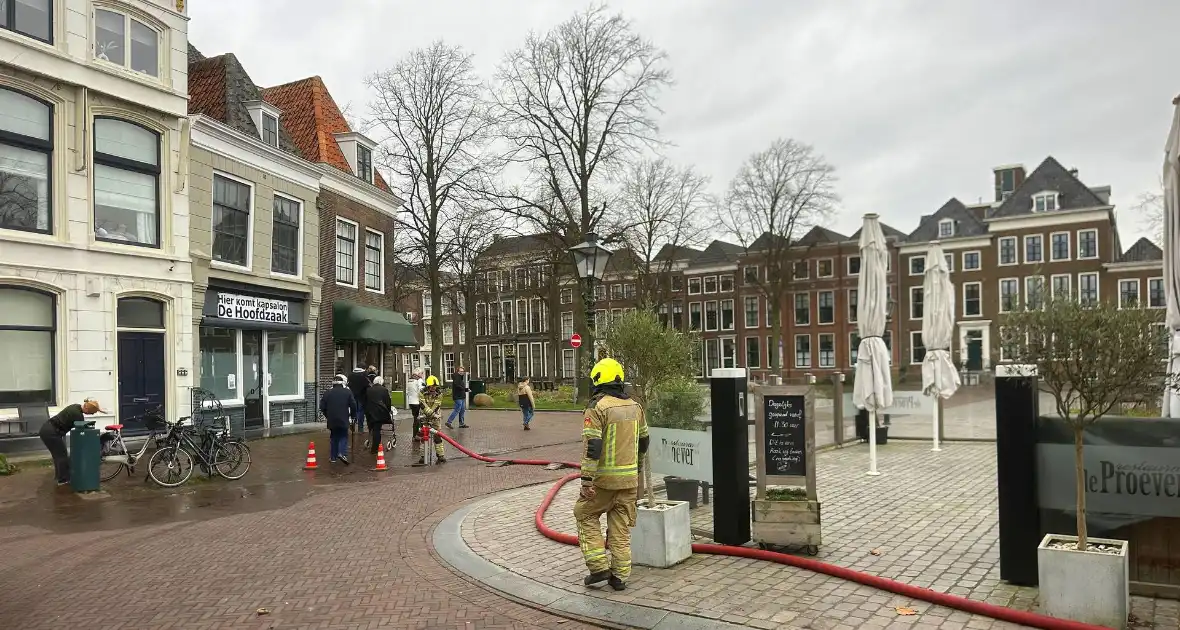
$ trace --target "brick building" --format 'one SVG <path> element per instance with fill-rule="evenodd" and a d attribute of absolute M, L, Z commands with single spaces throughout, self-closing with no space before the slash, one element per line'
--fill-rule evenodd
<path fill-rule="evenodd" d="M 319 311 L 318 374 L 321 383 L 329 382 L 334 374 L 350 372 L 354 367 L 373 365 L 382 373 L 396 370 L 395 347 L 418 345 L 411 326 L 398 310 L 397 296 L 388 293 L 389 279 L 397 273 L 394 256 L 386 250 L 393 242 L 394 216 L 403 202 L 393 193 L 372 162 L 376 142 L 351 129 L 321 78 L 317 76 L 262 90 L 263 100 L 286 113 L 283 120 L 294 144 L 304 158 L 321 166 L 320 192 L 317 201 L 319 216 L 319 274 L 323 284 Z"/>

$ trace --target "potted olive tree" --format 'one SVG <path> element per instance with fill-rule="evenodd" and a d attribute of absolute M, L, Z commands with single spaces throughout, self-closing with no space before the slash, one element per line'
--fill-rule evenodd
<path fill-rule="evenodd" d="M 1118 408 L 1121 403 L 1161 395 L 1165 386 L 1175 386 L 1166 372 L 1167 345 L 1160 343 L 1160 312 L 1137 308 L 1120 308 L 1112 302 L 1082 303 L 1069 298 L 1047 299 L 1042 307 L 1009 314 L 1001 324 L 1002 357 L 1013 361 L 1012 372 L 1038 378 L 1040 389 L 1052 397 L 1057 415 L 1073 430 L 1077 530 L 1073 533 L 1048 533 L 1038 547 L 1039 598 L 1042 611 L 1051 616 L 1116 628 L 1126 628 L 1129 602 L 1128 541 L 1088 537 L 1087 529 L 1085 440 L 1086 428 Z"/>
<path fill-rule="evenodd" d="M 660 428 L 703 431 L 703 425 L 696 419 L 703 407 L 705 394 L 692 379 L 693 370 L 692 353 L 694 338 L 662 325 L 654 314 L 648 311 L 633 311 L 613 321 L 599 337 L 606 351 L 623 365 L 634 397 L 646 407 L 648 424 L 652 429 L 651 448 L 656 449 Z M 646 566 L 669 567 L 691 556 L 690 501 L 678 498 L 686 486 L 694 503 L 700 481 L 665 477 L 668 500 L 656 500 L 651 481 L 650 451 L 641 468 L 644 495 L 638 502 L 637 519 L 633 534 L 633 563 Z"/>

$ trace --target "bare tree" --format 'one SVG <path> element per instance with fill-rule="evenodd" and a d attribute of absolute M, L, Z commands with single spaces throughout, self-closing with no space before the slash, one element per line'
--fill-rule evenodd
<path fill-rule="evenodd" d="M 476 361 L 476 305 L 486 293 L 486 284 L 480 280 L 491 270 L 482 254 L 493 241 L 493 236 L 479 216 L 482 212 L 468 208 L 465 216 L 449 225 L 449 240 L 453 247 L 453 253 L 447 265 L 444 289 L 452 312 L 465 335 L 455 335 L 452 349 L 458 362 L 464 353 L 469 364 Z M 470 374 L 473 365 L 465 365 Z"/>
<path fill-rule="evenodd" d="M 634 272 L 639 306 L 654 311 L 667 304 L 670 296 L 670 277 L 679 253 L 686 248 L 699 246 L 706 238 L 705 218 L 715 204 L 706 189 L 710 180 L 690 167 L 679 168 L 664 158 L 636 162 L 624 176 L 620 195 L 623 214 L 631 225 L 624 239 L 635 260 Z"/>
<path fill-rule="evenodd" d="M 497 99 L 504 116 L 503 132 L 514 161 L 527 165 L 527 184 L 495 194 L 498 206 L 512 214 L 534 232 L 557 234 L 565 248 L 578 243 L 586 233 L 596 232 L 607 244 L 620 238 L 622 227 L 609 215 L 605 182 L 634 154 L 657 143 L 656 96 L 671 82 L 664 52 L 636 33 L 624 16 L 608 14 L 604 5 L 594 5 L 544 34 L 530 34 L 521 48 L 507 54 L 497 73 L 500 86 Z M 593 322 L 584 323 L 586 346 L 593 348 Z M 583 301 L 592 298 L 582 286 Z"/>
<path fill-rule="evenodd" d="M 443 270 L 455 253 L 451 223 L 465 217 L 460 205 L 471 196 L 472 187 L 493 166 L 487 151 L 494 119 L 484 85 L 475 73 L 472 57 L 461 48 L 440 42 L 412 51 L 391 69 L 374 74 L 366 82 L 374 94 L 370 109 L 374 127 L 383 131 L 386 158 L 405 203 L 397 219 L 420 262 L 432 301 L 430 328 L 432 343 L 432 373 L 442 373 L 442 310 Z"/>
<path fill-rule="evenodd" d="M 1164 228 L 1164 207 L 1163 182 L 1161 181 L 1157 190 L 1140 193 L 1136 202 L 1131 208 L 1134 214 L 1138 216 L 1143 226 L 1147 230 L 1149 238 L 1158 245 L 1162 245 Z"/>
<path fill-rule="evenodd" d="M 766 299 L 772 325 L 771 348 L 777 348 L 782 336 L 782 308 L 787 296 L 795 262 L 805 254 L 794 243 L 808 231 L 831 216 L 838 199 L 835 189 L 834 168 L 810 146 L 791 139 L 777 139 L 765 150 L 754 154 L 747 159 L 731 183 L 725 199 L 725 210 L 721 214 L 722 224 L 744 249 L 747 258 L 762 265 L 767 273 L 746 278 Z M 780 370 L 778 352 L 771 352 L 771 371 Z"/>

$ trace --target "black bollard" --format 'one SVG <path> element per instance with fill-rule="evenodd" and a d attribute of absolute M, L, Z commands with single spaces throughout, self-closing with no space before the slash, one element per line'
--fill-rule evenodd
<path fill-rule="evenodd" d="M 997 485 L 998 499 L 1000 578 L 1015 585 L 1036 585 L 1038 581 L 1037 548 L 1041 539 L 1036 470 L 1037 428 L 1039 413 L 1039 393 L 1034 368 L 1027 366 L 1002 366 L 997 366 L 994 390 L 996 415 Z"/>
<path fill-rule="evenodd" d="M 749 542 L 751 534 L 751 511 L 749 473 L 749 434 L 746 398 L 747 394 L 747 374 L 744 368 L 713 369 L 710 383 L 711 397 L 713 465 L 713 539 L 720 544 L 740 546 Z"/>

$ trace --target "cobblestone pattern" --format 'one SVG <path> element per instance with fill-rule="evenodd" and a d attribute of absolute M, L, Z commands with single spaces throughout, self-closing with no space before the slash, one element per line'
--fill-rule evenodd
<path fill-rule="evenodd" d="M 823 506 L 823 544 L 817 559 L 920 586 L 1022 610 L 1035 610 L 1036 590 L 1008 585 L 999 580 L 995 485 L 995 450 L 991 444 L 954 444 L 938 455 L 921 443 L 898 443 L 880 451 L 881 477 L 867 478 L 867 449 L 856 447 L 820 453 L 817 464 L 819 493 Z M 909 599 L 796 568 L 744 559 L 697 555 L 671 570 L 635 567 L 631 588 L 623 593 L 584 589 L 579 582 L 585 571 L 578 550 L 542 538 L 532 526 L 532 514 L 547 488 L 529 488 L 481 506 L 464 521 L 463 537 L 478 554 L 524 576 L 571 591 L 764 628 L 1003 628 L 1016 626 Z M 1135 597 L 1132 613 L 1159 630 L 1180 630 L 1180 602 Z M 573 532 L 572 505 L 577 490 L 569 485 L 552 505 L 546 522 L 562 531 Z M 710 505 L 694 510 L 694 526 L 711 530 Z M 896 607 L 914 608 L 916 616 L 900 616 Z"/>

